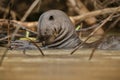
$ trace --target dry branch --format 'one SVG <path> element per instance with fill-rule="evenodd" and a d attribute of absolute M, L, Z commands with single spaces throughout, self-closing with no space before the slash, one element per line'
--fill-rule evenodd
<path fill-rule="evenodd" d="M 10 12 L 10 13 L 12 17 L 12 18 L 16 20 L 16 13 L 13 11 Z M 4 8 L 0 6 L 0 11 L 7 13 L 8 13 L 8 9 Z"/>
<path fill-rule="evenodd" d="M 115 7 L 115 8 L 105 8 L 106 9 L 96 10 L 96 11 L 89 12 L 81 15 L 78 15 L 78 16 L 71 16 L 71 18 L 73 18 L 75 21 L 78 21 L 79 20 L 79 21 L 85 20 L 86 18 L 88 18 L 88 17 L 92 17 L 92 16 L 99 16 L 99 15 L 109 14 L 115 12 L 116 11 L 116 13 L 120 12 L 120 7 Z M 117 10 L 117 11 L 116 10 Z"/>
<path fill-rule="evenodd" d="M 90 12 L 84 4 L 79 0 L 68 0 L 68 4 L 69 2 L 71 4 L 71 8 L 72 6 L 77 14 L 78 13 L 80 15 Z M 90 17 L 90 15 L 88 18 L 84 19 L 87 24 L 92 25 L 96 23 L 97 21 L 97 19 L 93 16 Z M 101 29 L 103 28 L 99 29 L 96 33 L 97 34 L 103 34 L 105 32 Z"/>
<path fill-rule="evenodd" d="M 105 19 L 101 25 L 100 25 L 89 35 L 88 36 L 85 40 L 76 47 L 74 49 L 70 54 L 72 54 L 82 46 L 87 40 L 93 36 L 95 32 L 101 28 L 104 24 L 108 22 L 119 9 L 115 9 L 117 10 L 113 12 L 110 16 Z M 89 59 L 90 59 L 90 58 L 89 57 Z"/>
<path fill-rule="evenodd" d="M 77 0 L 68 0 L 68 3 L 72 5 L 71 6 L 74 10 L 74 11 L 80 15 L 84 14 L 89 12 L 89 11 L 85 6 L 80 0 L 79 1 Z M 89 25 L 96 23 L 96 18 L 94 17 L 90 17 L 86 19 L 85 18 L 86 23 L 91 24 Z"/>
<path fill-rule="evenodd" d="M 28 31 L 32 32 L 36 34 L 36 27 L 37 27 L 37 24 L 38 22 L 21 22 L 21 21 L 17 21 L 17 20 L 11 20 L 11 25 L 16 26 L 16 27 L 21 27 L 23 29 L 27 30 Z M 3 24 L 4 24 L 4 26 L 7 26 L 8 25 L 8 20 L 7 19 L 0 19 L 0 25 L 1 25 L 1 27 L 2 27 Z M 1 28 L 1 29 L 3 29 Z M 5 27 L 4 27 L 5 28 Z M 0 31 L 1 31 L 1 30 Z"/>
<path fill-rule="evenodd" d="M 34 8 L 39 2 L 40 1 L 42 0 L 35 0 L 28 10 L 27 11 L 21 20 L 21 21 L 25 21 L 28 16 L 32 11 Z"/>
<path fill-rule="evenodd" d="M 91 60 L 96 50 L 102 41 L 106 36 L 106 35 L 109 31 L 110 30 L 114 27 L 115 27 L 116 24 L 119 20 L 120 22 L 120 17 L 116 19 L 113 23 L 114 24 L 111 24 L 107 30 L 106 30 L 104 35 L 102 36 L 98 42 L 98 43 L 93 49 L 89 57 L 89 60 Z"/>

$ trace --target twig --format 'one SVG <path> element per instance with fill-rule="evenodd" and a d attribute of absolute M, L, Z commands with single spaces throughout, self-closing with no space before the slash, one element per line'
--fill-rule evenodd
<path fill-rule="evenodd" d="M 7 48 L 5 50 L 5 52 L 4 52 L 2 57 L 0 61 L 0 66 L 1 66 L 5 56 L 6 56 L 7 53 L 11 44 L 8 44 Z M 11 37 L 11 41 L 14 40 L 15 35 L 21 27 L 19 26 L 18 26 L 13 33 Z M 20 21 L 24 21 L 24 19 L 23 19 Z M 35 1 L 40 1 L 38 0 L 37 0 Z M 11 8 L 10 7 L 10 9 L 11 9 Z"/>
<path fill-rule="evenodd" d="M 21 21 L 25 21 L 26 19 L 32 11 L 36 5 L 37 5 L 39 1 L 42 1 L 40 0 L 35 0 L 28 10 L 25 14 L 21 20 Z"/>
<path fill-rule="evenodd" d="M 26 30 L 35 34 L 37 34 L 37 32 L 36 32 L 34 27 L 38 26 L 37 25 L 37 22 L 24 22 L 13 20 L 11 20 L 11 24 L 14 26 L 16 26 Z M 6 19 L 0 19 L 0 23 L 8 25 L 7 22 L 8 24 L 8 20 Z M 33 27 L 34 30 L 32 30 Z"/>
<path fill-rule="evenodd" d="M 3 61 L 8 51 L 9 47 L 8 46 L 5 50 L 5 51 L 2 56 L 0 60 L 0 66 L 2 66 Z"/>
<path fill-rule="evenodd" d="M 29 38 L 26 38 L 32 42 L 30 43 L 33 43 L 38 49 L 42 55 L 43 56 L 45 56 L 42 50 L 41 49 L 34 41 Z"/>
<path fill-rule="evenodd" d="M 13 25 L 18 27 L 18 26 L 23 29 L 27 31 L 31 32 L 35 34 L 37 34 L 37 32 L 31 30 L 22 25 L 17 23 L 13 21 L 12 20 Z"/>
<path fill-rule="evenodd" d="M 5 50 L 5 51 L 2 56 L 0 62 L 0 66 L 1 66 L 6 55 L 9 49 L 9 47 L 11 43 L 10 44 L 11 39 L 9 42 L 8 40 L 8 45 L 6 49 Z M 12 1 L 11 0 L 9 4 L 8 8 L 9 6 L 8 11 L 9 9 L 8 16 L 8 28 L 9 30 L 10 22 L 10 16 L 11 18 L 10 14 L 12 5 Z M 9 38 L 7 39 L 9 40 Z M 9 34 L 9 31 L 8 32 Z"/>
<path fill-rule="evenodd" d="M 7 40 L 5 39 L 11 38 L 12 35 L 8 35 L 2 38 L 0 38 L 0 41 Z M 14 35 L 17 36 L 21 37 L 22 36 L 18 34 Z"/>
<path fill-rule="evenodd" d="M 13 19 L 16 20 L 16 16 L 17 12 L 16 14 L 15 12 L 11 10 L 11 12 L 10 13 Z M 9 12 L 9 10 L 4 8 L 0 6 L 0 11 L 7 13 Z"/>
<path fill-rule="evenodd" d="M 38 3 L 39 2 L 41 2 L 41 0 L 35 0 L 28 10 L 25 14 L 21 20 L 21 21 L 25 21 L 26 19 L 32 11 L 34 8 Z M 25 37 L 28 39 L 37 47 L 40 52 L 41 52 L 42 56 L 44 56 L 44 53 L 43 52 L 35 42 L 30 39 L 31 38 Z M 24 51 L 22 52 L 25 52 L 25 48 Z"/>
<path fill-rule="evenodd" d="M 104 24 L 110 20 L 113 15 L 112 13 L 108 18 L 105 19 L 101 25 L 100 25 L 89 35 L 88 36 L 85 40 L 76 47 L 75 48 L 70 54 L 72 54 L 80 47 L 90 38 L 94 35 L 95 32 L 101 28 Z"/>
<path fill-rule="evenodd" d="M 102 22 L 99 23 L 94 25 L 86 28 L 80 28 L 79 30 L 75 30 L 78 32 L 82 32 L 90 30 L 98 27 L 98 25 L 102 24 L 100 23 Z"/>
<path fill-rule="evenodd" d="M 96 16 L 100 15 L 109 14 L 114 12 L 118 13 L 116 12 L 120 12 L 120 5 L 119 7 L 111 8 L 107 8 L 99 10 L 94 11 L 84 14 L 78 16 L 70 17 L 73 18 L 76 22 L 77 20 L 81 21 L 87 18 L 92 16 Z"/>
<path fill-rule="evenodd" d="M 19 25 L 15 30 L 12 35 L 11 40 L 14 40 L 15 35 L 21 27 Z M 21 19 L 21 21 L 24 21 L 26 19 Z M 38 1 L 40 0 L 35 0 Z M 10 46 L 10 45 L 9 44 L 9 46 Z"/>
<path fill-rule="evenodd" d="M 87 8 L 82 2 L 81 0 L 68 0 L 71 5 L 74 9 L 74 11 L 80 15 L 91 12 L 87 9 Z M 88 25 L 92 25 L 96 23 L 97 22 L 97 18 L 94 17 L 94 16 L 90 16 L 85 19 L 84 20 Z M 98 34 L 103 34 L 104 32 L 102 28 L 101 28 L 95 33 Z M 75 18 L 74 20 L 76 21 Z M 79 21 L 80 21 L 80 20 L 79 19 Z"/>
<path fill-rule="evenodd" d="M 11 1 L 9 4 L 8 11 L 8 26 L 7 35 L 10 35 L 10 25 L 11 21 L 10 23 L 11 17 L 10 13 L 11 11 L 12 5 Z M 10 44 L 10 38 L 8 38 L 8 44 Z"/>
<path fill-rule="evenodd" d="M 91 60 L 94 54 L 94 53 L 98 47 L 99 45 L 105 37 L 109 30 L 110 31 L 114 26 L 115 28 L 115 24 L 119 21 L 120 21 L 120 17 L 118 18 L 116 18 L 118 19 L 114 21 L 105 32 L 103 36 L 102 36 L 98 42 L 97 46 L 94 47 L 89 57 L 89 60 Z"/>

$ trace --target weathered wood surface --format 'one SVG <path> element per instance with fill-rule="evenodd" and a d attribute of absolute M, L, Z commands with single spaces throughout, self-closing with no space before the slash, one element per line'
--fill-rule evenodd
<path fill-rule="evenodd" d="M 26 52 L 28 56 L 24 55 L 21 50 L 16 51 L 14 50 L 9 52 L 5 58 L 5 59 L 2 66 L 0 68 L 0 80 L 120 80 L 120 50 L 117 51 L 113 50 L 97 50 L 92 60 L 88 60 L 89 55 L 91 50 L 89 49 L 80 49 L 82 50 L 78 50 L 75 54 L 71 55 L 69 55 L 69 54 L 71 50 L 43 50 L 46 55 L 45 57 L 42 57 L 39 52 L 38 50 L 29 50 Z M 0 58 L 3 53 L 4 49 L 0 49 Z M 30 56 L 30 55 L 34 55 L 35 56 Z"/>

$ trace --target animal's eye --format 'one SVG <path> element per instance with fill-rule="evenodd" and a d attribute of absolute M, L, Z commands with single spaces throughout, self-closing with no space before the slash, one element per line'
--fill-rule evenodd
<path fill-rule="evenodd" d="M 51 16 L 50 15 L 49 20 L 54 20 L 54 18 L 55 17 Z"/>

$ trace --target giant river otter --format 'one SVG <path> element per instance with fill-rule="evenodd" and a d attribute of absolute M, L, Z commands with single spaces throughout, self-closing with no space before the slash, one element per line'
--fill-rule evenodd
<path fill-rule="evenodd" d="M 41 43 L 42 41 L 43 46 L 49 48 L 72 48 L 76 47 L 80 42 L 81 44 L 81 39 L 80 41 L 79 37 L 76 32 L 74 26 L 68 16 L 63 12 L 59 10 L 50 10 L 46 12 L 41 15 L 38 22 L 38 38 L 40 41 Z"/>

